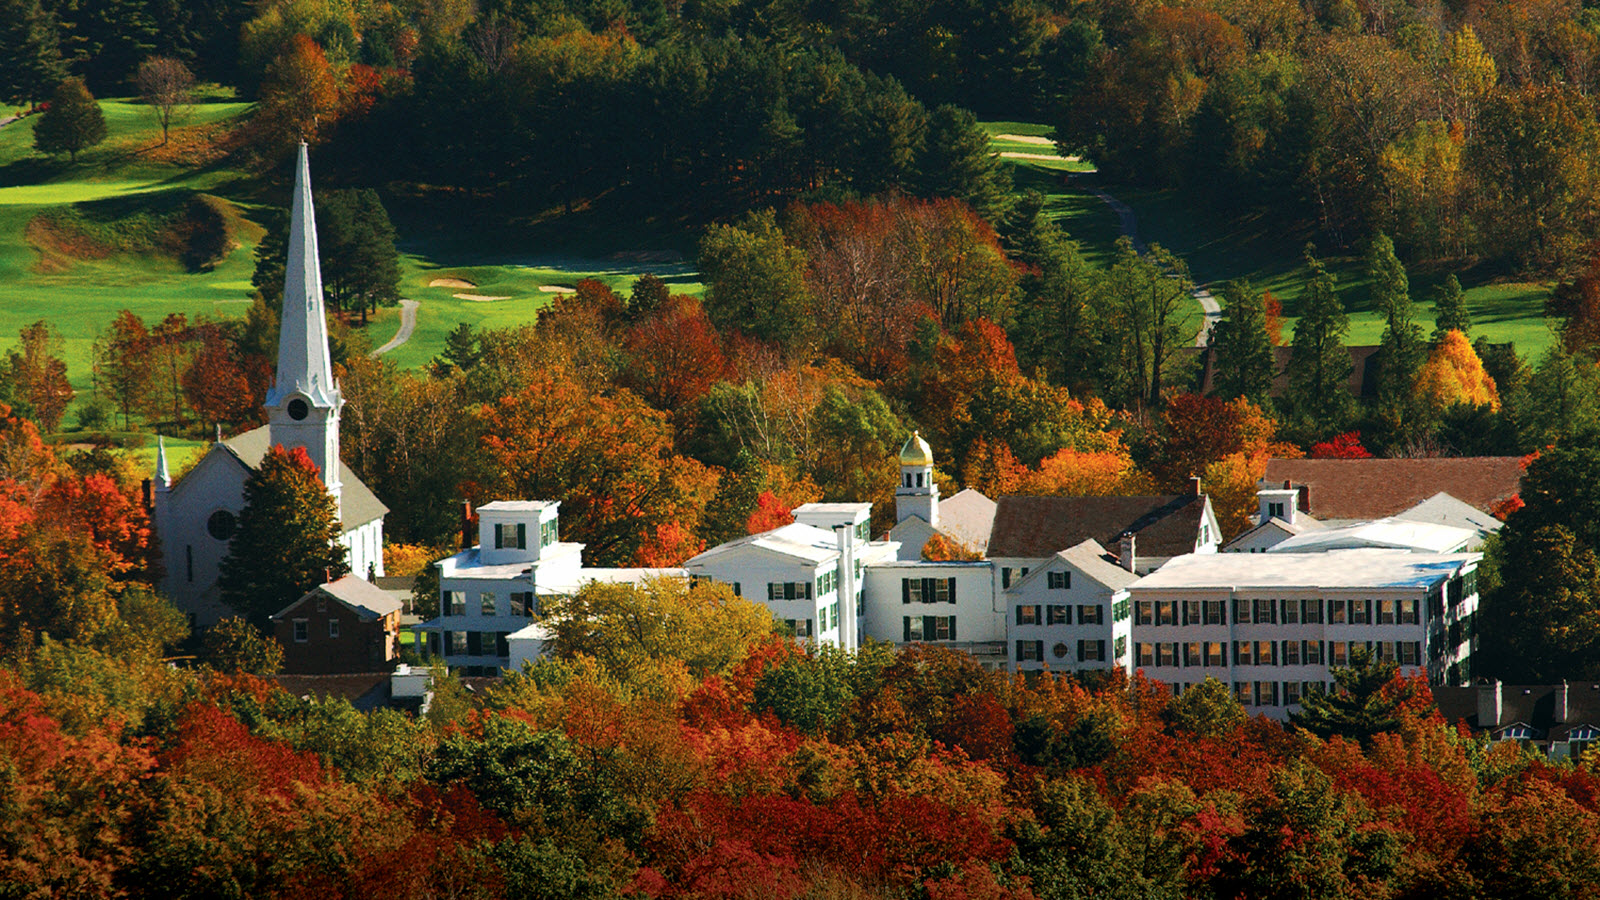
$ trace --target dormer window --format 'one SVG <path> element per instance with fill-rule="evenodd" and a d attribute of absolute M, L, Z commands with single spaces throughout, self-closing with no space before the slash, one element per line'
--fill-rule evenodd
<path fill-rule="evenodd" d="M 496 523 L 494 527 L 495 533 L 495 549 L 526 549 L 526 527 L 524 523 L 508 524 Z"/>
<path fill-rule="evenodd" d="M 1281 502 L 1270 502 L 1267 504 L 1268 510 L 1268 516 L 1272 518 L 1285 518 L 1285 504 Z"/>

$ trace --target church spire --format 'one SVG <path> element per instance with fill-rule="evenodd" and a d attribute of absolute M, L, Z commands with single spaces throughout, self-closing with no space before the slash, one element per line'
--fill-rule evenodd
<path fill-rule="evenodd" d="M 329 408 L 340 405 L 339 392 L 332 378 L 310 177 L 307 146 L 303 142 L 299 145 L 288 240 L 286 275 L 280 326 L 280 341 L 276 380 L 266 400 L 267 407 L 279 406 L 290 394 L 300 393 L 313 407 Z"/>
<path fill-rule="evenodd" d="M 158 434 L 158 448 L 154 480 L 157 487 L 162 489 L 170 487 L 171 481 L 167 457 L 163 437 Z"/>

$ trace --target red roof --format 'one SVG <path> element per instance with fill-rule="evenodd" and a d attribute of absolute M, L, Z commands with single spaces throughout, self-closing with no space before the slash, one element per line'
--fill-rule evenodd
<path fill-rule="evenodd" d="M 1518 493 L 1522 469 L 1522 457 L 1458 457 L 1407 459 L 1269 459 L 1263 482 L 1275 486 L 1288 481 L 1294 487 L 1306 487 L 1306 511 L 1315 518 L 1326 520 L 1379 518 L 1397 514 L 1443 491 L 1485 512 L 1491 512 L 1494 505 Z"/>

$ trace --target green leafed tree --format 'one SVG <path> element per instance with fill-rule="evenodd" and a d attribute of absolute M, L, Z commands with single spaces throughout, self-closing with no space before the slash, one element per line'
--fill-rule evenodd
<path fill-rule="evenodd" d="M 1470 314 L 1467 309 L 1463 292 L 1458 278 L 1452 274 L 1434 290 L 1433 299 L 1436 326 L 1433 337 L 1435 343 L 1449 331 L 1456 330 L 1468 335 L 1471 328 Z"/>
<path fill-rule="evenodd" d="M 49 105 L 36 124 L 34 134 L 34 148 L 51 156 L 67 152 L 74 163 L 77 153 L 102 142 L 107 134 L 106 122 L 98 104 L 81 79 L 67 78 L 58 85 L 52 94 Z"/>
<path fill-rule="evenodd" d="M 221 672 L 244 673 L 263 677 L 275 675 L 282 669 L 285 648 L 274 639 L 264 636 L 256 626 L 239 617 L 230 617 L 222 620 L 206 632 L 203 644 L 205 661 Z"/>
<path fill-rule="evenodd" d="M 222 600 L 257 626 L 314 587 L 347 574 L 346 548 L 339 544 L 340 530 L 335 503 L 324 486 L 316 467 L 302 447 L 289 450 L 276 446 L 270 449 L 244 487 L 244 503 L 227 555 L 222 562 L 219 583 Z"/>
<path fill-rule="evenodd" d="M 1425 358 L 1426 349 L 1421 328 L 1415 324 L 1414 304 L 1410 298 L 1408 275 L 1396 254 L 1392 240 L 1380 231 L 1373 239 L 1369 248 L 1367 261 L 1372 307 L 1384 320 L 1385 326 L 1380 342 L 1378 384 L 1378 400 L 1381 412 L 1400 425 L 1414 418 L 1417 407 L 1414 388 L 1417 372 Z"/>
<path fill-rule="evenodd" d="M 0 102 L 8 104 L 32 104 L 46 97 L 65 74 L 65 65 L 60 52 L 58 22 L 39 0 L 0 0 Z"/>
<path fill-rule="evenodd" d="M 370 189 L 329 191 L 319 196 L 317 206 L 318 234 L 325 290 L 330 304 L 338 310 L 359 310 L 364 324 L 370 310 L 399 300 L 399 255 L 395 245 L 396 233 L 386 210 L 376 192 Z"/>
<path fill-rule="evenodd" d="M 806 259 L 804 252 L 788 243 L 771 209 L 750 214 L 737 225 L 721 225 L 710 228 L 700 243 L 699 262 L 708 287 L 703 305 L 712 323 L 725 332 L 736 330 L 792 348 L 808 346 L 813 337 L 814 327 L 807 318 Z"/>
<path fill-rule="evenodd" d="M 1010 199 L 1011 178 L 991 149 L 988 136 L 970 111 L 953 105 L 940 105 L 929 116 L 923 147 L 917 157 L 922 191 L 928 196 L 957 198 L 967 203 L 988 221 L 993 222 L 1006 212 Z"/>
<path fill-rule="evenodd" d="M 1335 278 L 1308 249 L 1306 260 L 1312 271 L 1312 277 L 1301 297 L 1301 314 L 1294 330 L 1289 368 L 1289 404 L 1313 433 L 1330 434 L 1339 432 L 1351 414 L 1352 400 L 1347 387 L 1352 365 L 1345 340 L 1349 330 L 1348 316 L 1338 296 Z"/>
<path fill-rule="evenodd" d="M 1240 279 L 1226 283 L 1222 289 L 1223 317 L 1217 324 L 1211 340 L 1215 355 L 1215 395 L 1224 399 L 1243 397 L 1262 407 L 1267 407 L 1274 374 L 1274 355 L 1267 329 L 1266 294 L 1253 288 L 1247 280 Z"/>
<path fill-rule="evenodd" d="M 1167 717 L 1174 730 L 1213 737 L 1227 734 L 1246 721 L 1247 716 L 1234 693 L 1225 682 L 1208 676 L 1204 681 L 1187 689 L 1167 707 Z"/>

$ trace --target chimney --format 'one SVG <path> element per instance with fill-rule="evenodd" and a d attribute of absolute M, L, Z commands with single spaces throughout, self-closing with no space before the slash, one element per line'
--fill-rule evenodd
<path fill-rule="evenodd" d="M 1191 496 L 1198 498 L 1203 495 L 1202 478 L 1199 476 L 1191 476 L 1190 480 Z"/>
<path fill-rule="evenodd" d="M 1136 571 L 1136 537 L 1134 533 L 1128 532 L 1120 536 L 1119 545 L 1119 559 L 1123 567 L 1131 573 Z"/>
<path fill-rule="evenodd" d="M 461 549 L 470 549 L 474 543 L 474 538 L 472 520 L 472 506 L 470 500 L 462 500 L 460 525 Z"/>
<path fill-rule="evenodd" d="M 834 527 L 839 555 L 839 576 L 837 580 L 838 601 L 840 605 L 840 648 L 848 651 L 856 649 L 858 631 L 855 600 L 854 543 L 853 526 L 841 524 Z"/>
<path fill-rule="evenodd" d="M 1554 693 L 1555 701 L 1553 719 L 1554 723 L 1565 724 L 1568 720 L 1569 684 L 1564 680 L 1556 688 Z"/>
<path fill-rule="evenodd" d="M 1503 714 L 1502 691 L 1502 686 L 1500 681 L 1496 679 L 1485 683 L 1481 683 L 1477 686 L 1478 696 L 1478 727 L 1483 728 L 1495 728 L 1502 724 L 1501 719 Z"/>
<path fill-rule="evenodd" d="M 1301 512 L 1310 513 L 1309 490 L 1309 485 L 1301 485 L 1298 490 L 1298 507 Z"/>
<path fill-rule="evenodd" d="M 154 510 L 153 482 L 152 479 L 146 478 L 142 482 L 143 503 L 147 513 Z"/>

